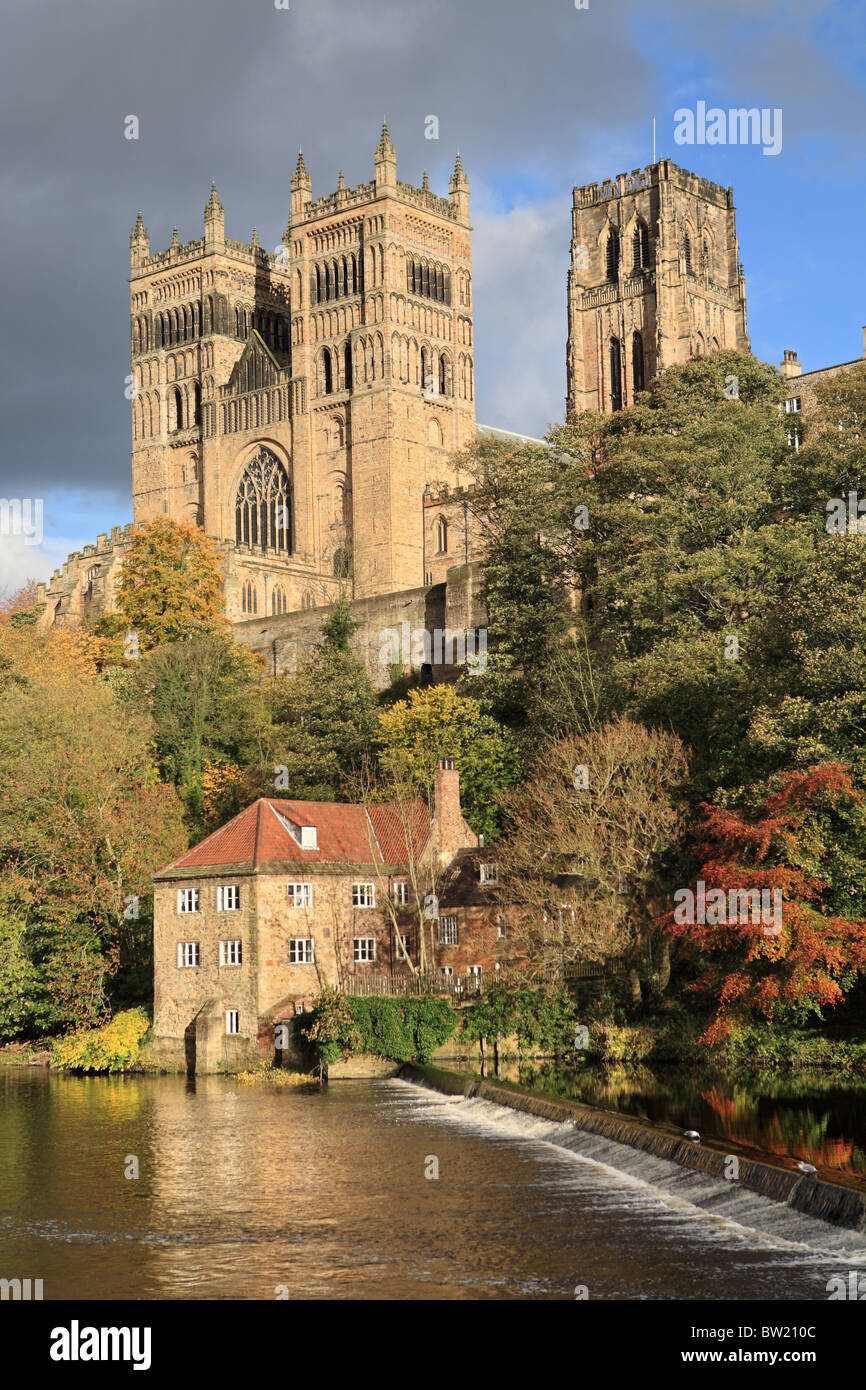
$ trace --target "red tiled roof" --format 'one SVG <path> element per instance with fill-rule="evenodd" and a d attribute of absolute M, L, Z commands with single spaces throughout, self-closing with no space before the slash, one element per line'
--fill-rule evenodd
<path fill-rule="evenodd" d="M 430 836 L 430 813 L 426 802 L 421 797 L 405 803 L 379 803 L 366 808 L 362 805 L 261 798 L 156 874 L 157 878 L 170 870 L 201 868 L 225 864 L 249 865 L 253 870 L 270 863 L 345 863 L 370 864 L 377 860 L 391 864 L 406 863 L 411 854 L 418 857 Z M 314 826 L 317 831 L 317 849 L 302 849 L 284 821 L 299 827 Z"/>

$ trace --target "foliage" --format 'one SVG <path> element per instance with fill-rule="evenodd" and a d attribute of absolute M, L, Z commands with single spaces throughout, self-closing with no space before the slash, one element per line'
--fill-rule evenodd
<path fill-rule="evenodd" d="M 245 648 L 221 632 L 193 633 L 155 649 L 138 663 L 135 685 L 128 697 L 149 709 L 155 728 L 155 750 L 163 776 L 175 784 L 183 798 L 194 828 L 204 828 L 205 769 L 228 763 L 242 764 L 256 758 L 258 748 L 257 736 L 262 720 L 258 660 Z M 234 800 L 224 779 L 220 794 L 228 814 L 248 800 L 237 785 Z M 212 773 L 208 791 L 211 798 L 207 814 L 215 815 L 216 775 Z"/>
<path fill-rule="evenodd" d="M 52 1066 L 60 1069 L 78 1071 L 111 1072 L 124 1071 L 135 1065 L 139 1058 L 140 1046 L 151 1026 L 151 1019 L 144 1008 L 135 1008 L 117 1014 L 111 1021 L 100 1027 L 75 1032 L 59 1040 L 54 1047 L 51 1060 Z"/>
<path fill-rule="evenodd" d="M 862 845 L 866 827 L 865 800 L 838 763 L 784 775 L 752 814 L 705 804 L 697 851 L 701 864 L 698 876 L 709 891 L 765 890 L 782 894 L 781 921 L 770 926 L 748 913 L 712 910 L 708 900 L 703 915 L 713 921 L 677 921 L 673 912 L 666 919 L 671 934 L 687 937 L 700 948 L 700 975 L 691 987 L 720 1002 L 703 1039 L 714 1045 L 730 1035 L 733 1026 L 761 1015 L 770 1021 L 801 1020 L 839 1002 L 866 961 L 866 870 L 862 863 Z"/>
<path fill-rule="evenodd" d="M 677 799 L 687 772 L 683 747 L 674 735 L 646 729 L 628 719 L 617 719 L 594 732 L 560 740 L 547 748 L 536 774 L 503 798 L 505 837 L 499 853 L 499 899 L 514 912 L 508 935 L 535 964 L 559 965 L 575 959 L 606 960 L 622 958 L 632 963 L 655 929 L 651 905 L 662 893 L 664 858 L 678 843 L 683 813 Z"/>
<path fill-rule="evenodd" d="M 376 729 L 376 694 L 362 664 L 343 644 L 339 634 L 345 630 L 335 610 L 320 643 L 309 660 L 292 676 L 281 676 L 270 682 L 264 694 L 270 724 L 266 748 L 270 791 L 274 788 L 274 766 L 285 767 L 287 786 L 282 789 L 286 797 L 314 800 L 341 800 L 350 796 L 352 783 L 371 756 Z"/>
<path fill-rule="evenodd" d="M 132 544 L 124 559 L 116 596 L 118 608 L 129 628 L 137 632 L 142 650 L 177 640 L 191 633 L 226 630 L 227 624 L 222 612 L 222 576 L 217 545 L 202 529 L 188 522 L 177 522 L 167 517 L 160 517 L 134 531 Z"/>
<path fill-rule="evenodd" d="M 469 1041 L 495 1042 L 496 1038 L 516 1033 L 520 1050 L 537 1054 L 560 1054 L 572 1051 L 577 1013 L 571 1000 L 565 990 L 549 987 L 510 989 L 498 986 L 490 989 L 483 998 L 471 1004 L 462 1014 L 462 1035 Z"/>
<path fill-rule="evenodd" d="M 453 757 L 461 780 L 461 804 L 464 815 L 473 829 L 487 838 L 497 833 L 500 824 L 497 797 L 516 780 L 518 769 L 517 751 L 503 729 L 490 717 L 483 715 L 476 700 L 458 694 L 452 686 L 439 685 L 411 690 L 406 699 L 393 704 L 379 715 L 379 759 L 385 782 L 401 780 L 413 791 L 430 799 L 436 766 L 441 757 Z"/>
<path fill-rule="evenodd" d="M 174 789 L 160 784 L 149 748 L 152 729 L 145 715 L 120 711 L 109 692 L 98 684 L 60 673 L 50 682 L 32 681 L 25 690 L 10 690 L 0 697 L 0 863 L 3 879 L 2 914 L 17 943 L 19 984 L 27 989 L 25 1016 L 20 995 L 15 1030 L 98 1024 L 106 1015 L 108 982 L 119 972 L 147 962 L 151 948 L 150 911 L 153 872 L 178 854 L 187 844 Z"/>
<path fill-rule="evenodd" d="M 454 1034 L 458 1017 L 448 1002 L 437 998 L 397 998 L 374 996 L 344 996 L 325 988 L 313 1004 L 313 1024 L 302 1030 L 304 1036 L 315 1045 L 321 1064 L 336 1061 L 339 1057 L 360 1053 L 371 1053 L 397 1061 L 428 1061 L 438 1047 Z"/>

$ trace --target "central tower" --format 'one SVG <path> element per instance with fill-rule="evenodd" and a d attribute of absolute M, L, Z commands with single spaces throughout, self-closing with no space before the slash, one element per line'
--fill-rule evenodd
<path fill-rule="evenodd" d="M 567 411 L 611 412 L 630 405 L 652 377 L 664 368 L 725 347 L 749 351 L 744 282 L 736 232 L 733 192 L 682 169 L 664 159 L 640 171 L 573 189 L 571 262 L 568 279 Z"/>

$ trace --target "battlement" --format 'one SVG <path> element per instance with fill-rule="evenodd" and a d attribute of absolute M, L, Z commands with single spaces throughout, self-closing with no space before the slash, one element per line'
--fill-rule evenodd
<path fill-rule="evenodd" d="M 458 486 L 452 487 L 446 484 L 442 485 L 438 492 L 425 492 L 423 499 L 424 509 L 433 508 L 466 500 L 475 495 L 476 491 L 476 484 L 472 483 L 465 486 Z"/>
<path fill-rule="evenodd" d="M 168 269 L 203 258 L 206 254 L 204 237 L 169 247 L 164 251 L 154 253 L 131 270 L 130 279 L 134 280 L 161 270 Z M 284 257 L 255 244 L 226 238 L 218 253 L 231 259 L 273 270 L 285 270 Z"/>
<path fill-rule="evenodd" d="M 321 196 L 304 204 L 303 215 L 297 223 L 324 216 L 329 216 L 344 210 L 371 202 L 380 194 L 376 182 L 360 183 L 350 188 L 341 188 L 331 194 Z M 458 220 L 458 207 L 449 199 L 438 196 L 428 189 L 421 188 L 396 180 L 396 193 L 392 187 L 388 192 L 399 200 L 452 221 Z"/>
<path fill-rule="evenodd" d="M 682 189 L 726 207 L 733 207 L 733 190 L 716 184 L 674 164 L 667 158 L 644 167 L 632 170 L 630 174 L 623 173 L 600 183 L 596 182 L 573 188 L 573 205 L 577 208 L 589 207 L 612 199 L 634 193 L 664 182 L 672 182 Z"/>

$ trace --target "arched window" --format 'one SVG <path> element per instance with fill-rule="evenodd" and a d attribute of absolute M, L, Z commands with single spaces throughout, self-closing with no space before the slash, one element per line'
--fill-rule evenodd
<path fill-rule="evenodd" d="M 172 392 L 172 400 L 174 411 L 174 427 L 175 431 L 180 431 L 183 427 L 183 401 L 181 392 L 179 388 L 175 387 Z"/>
<path fill-rule="evenodd" d="M 440 354 L 439 359 L 439 394 L 444 396 L 446 393 L 446 359 L 444 354 Z"/>
<path fill-rule="evenodd" d="M 246 614 L 253 615 L 257 614 L 257 591 L 251 580 L 246 580 L 242 587 L 242 612 Z"/>
<path fill-rule="evenodd" d="M 349 574 L 350 564 L 349 554 L 347 550 L 340 548 L 335 552 L 333 560 L 333 572 L 335 577 L 340 578 L 348 578 Z"/>
<path fill-rule="evenodd" d="M 288 555 L 292 550 L 292 512 L 291 485 L 285 469 L 279 459 L 265 447 L 260 447 L 246 467 L 236 494 L 236 542 L 263 549 L 272 549 Z"/>
<path fill-rule="evenodd" d="M 642 338 L 640 332 L 635 331 L 632 340 L 632 364 L 633 390 L 635 394 L 644 389 L 644 362 Z"/>
<path fill-rule="evenodd" d="M 648 268 L 649 264 L 649 244 L 648 229 L 645 223 L 639 222 L 635 228 L 633 242 L 633 269 L 638 270 Z"/>
<path fill-rule="evenodd" d="M 683 240 L 683 256 L 685 272 L 688 276 L 692 274 L 691 243 L 689 234 L 685 233 Z"/>
<path fill-rule="evenodd" d="M 704 275 L 709 277 L 710 269 L 710 257 L 708 245 L 706 238 L 704 238 L 702 246 L 702 267 Z"/>
<path fill-rule="evenodd" d="M 423 391 L 432 391 L 433 387 L 433 379 L 431 369 L 431 355 L 430 350 L 427 346 L 422 346 L 421 351 L 421 386 Z"/>
<path fill-rule="evenodd" d="M 195 426 L 200 427 L 202 422 L 202 389 L 200 383 L 196 382 L 194 385 L 194 422 Z"/>
<path fill-rule="evenodd" d="M 344 389 L 350 392 L 353 388 L 352 363 L 352 354 L 351 343 L 347 342 L 344 349 Z"/>
<path fill-rule="evenodd" d="M 436 528 L 436 545 L 438 554 L 446 553 L 448 548 L 448 526 L 445 517 L 439 516 Z"/>
<path fill-rule="evenodd" d="M 694 351 L 696 356 L 700 356 L 704 355 L 704 341 L 702 335 L 698 333 L 695 344 L 695 348 Z"/>
<path fill-rule="evenodd" d="M 619 256 L 620 251 L 618 234 L 615 229 L 611 229 L 606 246 L 606 276 L 608 281 L 616 282 L 618 278 Z"/>
<path fill-rule="evenodd" d="M 616 411 L 621 410 L 623 405 L 622 392 L 622 358 L 621 345 L 618 338 L 611 338 L 609 354 L 610 376 L 611 410 Z"/>
<path fill-rule="evenodd" d="M 333 391 L 333 366 L 330 352 L 327 348 L 323 350 L 323 388 L 324 394 L 331 394 Z"/>
<path fill-rule="evenodd" d="M 280 614 L 287 612 L 287 603 L 285 591 L 280 585 L 272 591 L 271 598 L 271 610 L 272 614 Z"/>

